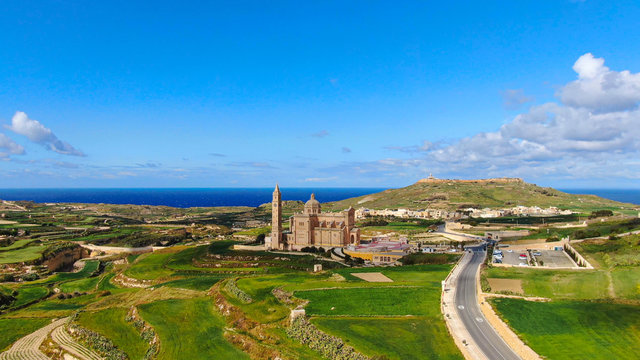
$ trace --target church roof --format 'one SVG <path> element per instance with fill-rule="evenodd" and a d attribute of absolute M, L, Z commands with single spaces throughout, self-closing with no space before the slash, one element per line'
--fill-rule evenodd
<path fill-rule="evenodd" d="M 315 198 L 315 194 L 312 193 L 310 199 L 305 203 L 305 207 L 318 206 L 320 205 L 319 200 L 318 202 Z"/>

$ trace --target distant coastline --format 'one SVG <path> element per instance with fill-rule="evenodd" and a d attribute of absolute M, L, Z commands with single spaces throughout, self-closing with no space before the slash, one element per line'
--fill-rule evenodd
<path fill-rule="evenodd" d="M 572 194 L 588 194 L 595 195 L 612 200 L 627 203 L 631 203 L 640 205 L 640 189 L 570 189 L 560 188 L 557 190 Z"/>

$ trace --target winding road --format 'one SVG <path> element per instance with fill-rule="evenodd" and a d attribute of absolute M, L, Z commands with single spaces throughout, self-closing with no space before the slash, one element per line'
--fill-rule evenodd
<path fill-rule="evenodd" d="M 455 286 L 455 291 L 454 304 L 459 317 L 465 327 L 474 341 L 487 358 L 491 360 L 519 360 L 520 358 L 505 342 L 488 322 L 483 314 L 477 301 L 477 277 L 479 273 L 478 269 L 483 262 L 486 256 L 486 251 L 481 247 L 466 248 L 472 251 L 471 259 L 464 266 L 461 270 Z"/>

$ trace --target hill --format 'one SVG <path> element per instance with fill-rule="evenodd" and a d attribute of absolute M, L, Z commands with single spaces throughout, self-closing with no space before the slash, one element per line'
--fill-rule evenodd
<path fill-rule="evenodd" d="M 482 179 L 476 180 L 455 180 L 428 178 L 423 179 L 412 185 L 403 188 L 391 189 L 381 192 L 324 204 L 322 208 L 329 211 L 344 209 L 350 206 L 357 208 L 363 207 L 375 209 L 396 208 L 403 208 L 416 210 L 428 208 L 452 210 L 471 207 L 487 208 L 504 208 L 518 206 L 533 206 L 548 207 L 553 206 L 563 209 L 572 209 L 586 211 L 597 209 L 609 209 L 613 210 L 632 209 L 637 206 L 622 203 L 592 195 L 577 195 L 565 193 L 548 187 L 542 187 L 525 182 L 521 179 L 513 178 Z"/>

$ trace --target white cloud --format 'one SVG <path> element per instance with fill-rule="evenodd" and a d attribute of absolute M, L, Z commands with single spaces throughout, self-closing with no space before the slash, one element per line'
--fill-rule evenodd
<path fill-rule="evenodd" d="M 573 68 L 578 75 L 578 79 L 568 84 L 559 90 L 558 94 L 563 104 L 572 107 L 582 107 L 595 112 L 620 111 L 634 109 L 640 101 L 640 73 L 633 74 L 627 71 L 614 72 L 604 65 L 604 59 L 594 57 L 590 52 L 580 57 L 575 63 Z"/>
<path fill-rule="evenodd" d="M 603 178 L 615 176 L 631 179 L 640 177 L 640 165 L 637 161 L 640 155 L 640 74 L 627 71 L 613 71 L 604 66 L 604 61 L 586 53 L 578 59 L 573 67 L 579 78 L 561 88 L 557 95 L 560 101 L 533 106 L 526 112 L 518 115 L 494 132 L 485 132 L 461 139 L 449 145 L 386 147 L 395 150 L 425 154 L 414 160 L 386 159 L 367 165 L 374 172 L 389 171 L 391 166 L 396 171 L 404 171 L 409 165 L 415 169 L 428 169 L 436 173 L 455 174 L 464 177 L 505 176 L 573 178 Z"/>
<path fill-rule="evenodd" d="M 40 144 L 53 151 L 64 155 L 85 156 L 85 154 L 68 143 L 61 140 L 49 129 L 42 125 L 39 121 L 28 118 L 26 113 L 19 111 L 14 114 L 12 118 L 11 126 L 4 126 L 7 128 L 18 134 L 23 135 L 33 142 Z"/>
<path fill-rule="evenodd" d="M 334 176 L 332 177 L 323 177 L 325 178 L 317 177 L 307 178 L 303 181 L 308 182 L 326 182 L 335 180 L 339 179 L 338 178 Z"/>
<path fill-rule="evenodd" d="M 4 157 L 8 156 L 8 154 L 20 155 L 25 154 L 25 152 L 24 147 L 18 144 L 10 138 L 5 135 L 6 134 L 0 133 L 0 149 L 4 149 L 8 151 L 6 152 L 2 152 L 6 155 Z"/>

